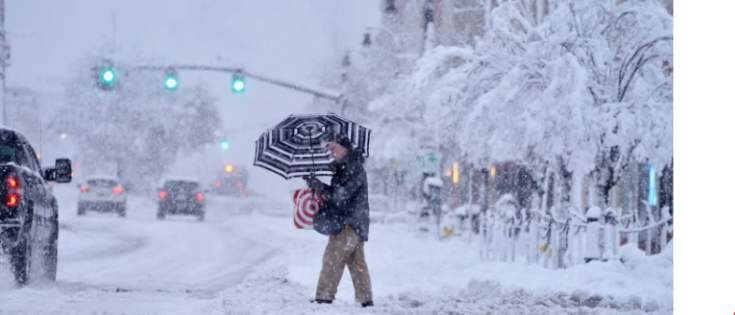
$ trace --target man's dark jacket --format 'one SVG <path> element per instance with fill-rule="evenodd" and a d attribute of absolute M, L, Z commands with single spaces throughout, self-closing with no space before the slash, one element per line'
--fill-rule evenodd
<path fill-rule="evenodd" d="M 363 167 L 364 158 L 359 150 L 352 149 L 341 160 L 334 165 L 335 169 L 335 173 L 332 178 L 331 185 L 325 185 L 320 182 L 312 188 L 321 193 L 325 200 L 324 204 L 319 212 L 336 214 L 344 218 L 344 224 L 352 228 L 364 241 L 368 240 L 369 225 L 370 221 L 369 216 L 368 186 L 366 173 Z M 333 229 L 333 235 L 338 235 L 342 230 L 340 225 L 340 229 Z M 318 229 L 317 225 L 317 218 L 315 218 L 315 229 Z"/>

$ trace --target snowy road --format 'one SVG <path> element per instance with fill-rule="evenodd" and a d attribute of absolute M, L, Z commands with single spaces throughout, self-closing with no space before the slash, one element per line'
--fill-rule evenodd
<path fill-rule="evenodd" d="M 279 249 L 263 244 L 256 239 L 239 236 L 233 227 L 224 226 L 222 222 L 237 213 L 219 210 L 224 207 L 230 210 L 234 207 L 239 214 L 247 213 L 249 209 L 237 208 L 241 203 L 226 200 L 210 202 L 208 216 L 204 222 L 198 222 L 193 217 L 169 216 L 163 221 L 156 220 L 156 200 L 133 196 L 128 199 L 128 217 L 119 219 L 115 214 L 91 212 L 82 217 L 76 216 L 76 193 L 63 187 L 57 194 L 61 208 L 60 218 L 61 224 L 59 252 L 58 282 L 54 287 L 36 286 L 17 291 L 12 288 L 12 277 L 7 271 L 7 266 L 3 266 L 0 277 L 0 312 L 47 312 L 66 311 L 64 304 L 78 301 L 84 311 L 129 310 L 133 307 L 133 312 L 156 311 L 156 306 L 144 305 L 147 298 L 181 300 L 206 300 L 221 290 L 240 284 L 256 265 L 262 264 L 269 258 L 278 253 Z M 47 303 L 48 299 L 55 301 L 65 299 L 49 298 L 55 294 L 69 296 L 69 300 L 57 305 Z M 144 301 L 141 309 L 128 302 L 131 298 Z M 79 296 L 86 296 L 92 292 L 93 301 L 85 301 Z M 167 307 L 174 303 L 162 303 Z"/>
<path fill-rule="evenodd" d="M 313 232 L 293 229 L 288 203 L 265 198 L 240 199 L 216 198 L 209 200 L 207 219 L 199 223 L 192 217 L 167 217 L 165 221 L 155 220 L 155 198 L 130 197 L 127 218 L 122 219 L 113 214 L 92 213 L 80 218 L 75 213 L 76 192 L 65 188 L 58 191 L 61 209 L 60 253 L 58 284 L 14 289 L 5 265 L 0 273 L 0 314 L 339 314 L 354 313 L 377 314 L 604 314 L 670 314 L 674 299 L 665 259 L 641 260 L 635 269 L 618 263 L 594 264 L 556 271 L 552 271 L 533 265 L 481 262 L 478 258 L 477 246 L 460 239 L 447 242 L 439 242 L 402 224 L 373 226 L 366 251 L 376 298 L 376 308 L 361 310 L 353 300 L 352 279 L 345 273 L 334 305 L 313 305 L 307 302 L 313 296 L 326 238 Z"/>

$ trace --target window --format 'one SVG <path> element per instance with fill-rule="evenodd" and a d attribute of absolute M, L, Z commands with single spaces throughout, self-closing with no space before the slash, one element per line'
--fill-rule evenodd
<path fill-rule="evenodd" d="M 89 179 L 87 182 L 88 185 L 94 187 L 110 188 L 117 187 L 118 185 L 117 181 L 112 179 Z"/>
<path fill-rule="evenodd" d="M 0 131 L 0 163 L 14 163 L 21 166 L 30 167 L 25 150 L 23 149 L 22 140 L 17 137 L 13 132 L 5 131 Z"/>
<path fill-rule="evenodd" d="M 166 190 L 176 190 L 193 191 L 197 191 L 199 187 L 198 188 L 198 183 L 194 182 L 184 181 L 167 181 L 164 186 L 165 191 Z"/>
<path fill-rule="evenodd" d="M 29 166 L 33 171 L 39 173 L 40 175 L 42 170 L 41 168 L 37 155 L 33 149 L 30 145 L 25 145 L 26 151 L 26 155 L 29 162 Z"/>

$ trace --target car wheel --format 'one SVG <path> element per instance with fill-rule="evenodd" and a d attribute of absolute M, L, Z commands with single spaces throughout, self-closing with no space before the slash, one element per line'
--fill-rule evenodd
<path fill-rule="evenodd" d="M 165 219 L 165 214 L 164 209 L 160 206 L 158 207 L 157 218 L 158 220 L 162 220 Z"/>
<path fill-rule="evenodd" d="M 30 237 L 27 233 L 20 236 L 21 237 L 20 241 L 16 247 L 11 248 L 10 254 L 11 258 L 11 268 L 17 284 L 22 286 L 27 284 L 31 273 L 31 255 L 32 253 Z"/>
<path fill-rule="evenodd" d="M 118 216 L 121 217 L 126 217 L 126 204 L 122 203 L 124 204 L 119 204 L 117 207 Z"/>
<path fill-rule="evenodd" d="M 44 261 L 45 277 L 47 281 L 54 282 L 56 281 L 57 268 L 58 264 L 58 229 L 52 235 L 48 245 L 44 249 Z"/>
<path fill-rule="evenodd" d="M 77 214 L 80 216 L 85 215 L 86 211 L 86 208 L 84 204 L 80 203 L 78 205 L 78 209 Z"/>

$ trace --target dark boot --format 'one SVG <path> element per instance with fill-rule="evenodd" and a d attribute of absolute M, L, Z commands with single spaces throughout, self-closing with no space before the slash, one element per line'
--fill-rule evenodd
<path fill-rule="evenodd" d="M 368 307 L 373 307 L 374 305 L 373 306 L 373 301 L 367 301 L 369 302 L 362 303 L 362 306 L 363 308 Z"/>
<path fill-rule="evenodd" d="M 332 304 L 332 301 L 331 300 L 327 300 L 315 299 L 316 300 L 312 300 L 309 302 L 313 303 L 315 302 L 319 304 Z"/>

